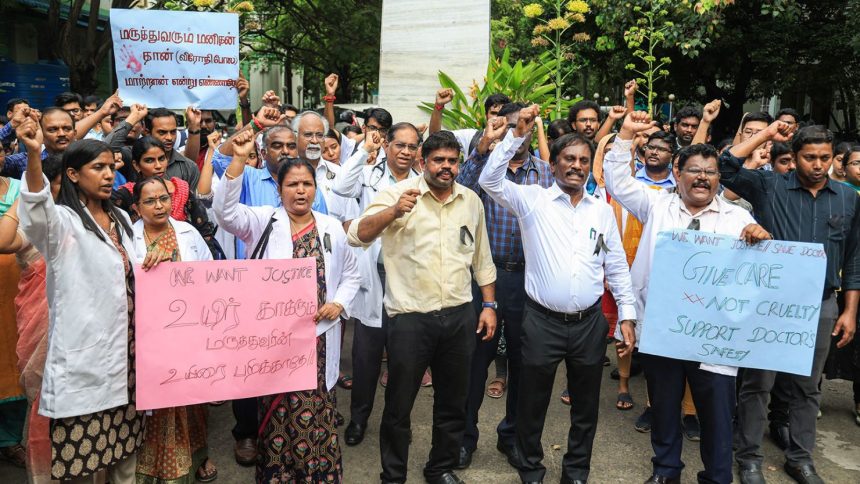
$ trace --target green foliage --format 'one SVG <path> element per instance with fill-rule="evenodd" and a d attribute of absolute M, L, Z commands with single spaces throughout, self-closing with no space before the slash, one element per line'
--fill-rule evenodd
<path fill-rule="evenodd" d="M 558 63 L 549 53 L 542 54 L 538 60 L 525 63 L 521 60 L 512 63 L 509 50 L 505 49 L 501 57 L 491 59 L 488 65 L 484 85 L 480 87 L 475 83 L 466 92 L 442 71 L 438 75 L 441 87 L 453 89 L 454 96 L 449 108 L 442 111 L 442 125 L 449 129 L 475 128 L 482 129 L 487 122 L 483 107 L 483 100 L 493 93 L 502 93 L 510 97 L 512 101 L 540 105 L 542 113 L 554 119 L 553 113 L 566 112 L 570 106 L 580 99 L 560 99 L 555 97 L 556 86 L 553 81 L 553 69 Z M 424 112 L 433 113 L 434 103 L 425 103 L 418 106 Z"/>

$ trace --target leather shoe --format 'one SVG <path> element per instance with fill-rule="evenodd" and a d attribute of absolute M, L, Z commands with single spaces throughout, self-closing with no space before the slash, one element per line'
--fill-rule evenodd
<path fill-rule="evenodd" d="M 645 481 L 645 484 L 680 484 L 680 477 L 675 477 L 673 478 L 655 474 L 651 476 L 648 480 Z"/>
<path fill-rule="evenodd" d="M 744 464 L 739 466 L 739 480 L 741 484 L 766 484 L 766 481 L 763 475 L 761 466 L 758 464 Z"/>
<path fill-rule="evenodd" d="M 465 484 L 455 473 L 451 472 L 446 472 L 435 478 L 427 480 L 429 484 Z"/>
<path fill-rule="evenodd" d="M 516 469 L 521 461 L 521 459 L 516 446 L 509 446 L 505 445 L 502 441 L 497 441 L 497 450 L 503 454 L 507 457 L 507 461 L 510 465 Z"/>
<path fill-rule="evenodd" d="M 824 482 L 817 474 L 816 470 L 812 464 L 805 464 L 798 466 L 791 465 L 787 461 L 784 465 L 784 469 L 788 475 L 800 484 L 824 484 Z"/>
<path fill-rule="evenodd" d="M 533 481 L 527 481 L 523 480 L 522 483 L 523 484 L 541 484 L 544 482 L 539 480 Z"/>
<path fill-rule="evenodd" d="M 472 461 L 472 455 L 474 451 L 468 449 L 464 447 L 460 447 L 459 453 L 458 462 L 456 469 L 465 469 L 469 467 Z"/>
<path fill-rule="evenodd" d="M 256 464 L 257 448 L 255 439 L 251 438 L 244 438 L 236 441 L 234 448 L 235 459 L 238 464 L 244 466 L 252 466 Z"/>
<path fill-rule="evenodd" d="M 790 446 L 790 430 L 788 425 L 782 424 L 772 423 L 769 425 L 770 433 L 770 437 L 780 450 L 784 450 Z"/>
<path fill-rule="evenodd" d="M 586 480 L 575 479 L 573 480 L 569 479 L 563 478 L 562 477 L 561 484 L 588 484 Z"/>
<path fill-rule="evenodd" d="M 357 445 L 361 443 L 364 437 L 365 431 L 366 430 L 365 426 L 359 424 L 351 420 L 346 429 L 345 434 L 345 441 L 348 446 L 353 446 Z"/>

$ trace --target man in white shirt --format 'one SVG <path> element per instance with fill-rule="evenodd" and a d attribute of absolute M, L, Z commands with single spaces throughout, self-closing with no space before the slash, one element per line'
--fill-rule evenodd
<path fill-rule="evenodd" d="M 641 334 L 648 286 L 657 234 L 662 231 L 676 229 L 692 229 L 729 235 L 745 239 L 749 244 L 770 238 L 768 232 L 758 225 L 747 211 L 726 202 L 716 195 L 719 185 L 718 153 L 711 145 L 699 144 L 682 148 L 673 170 L 678 189 L 674 192 L 654 190 L 639 182 L 630 174 L 631 144 L 636 134 L 650 128 L 650 117 L 647 113 L 635 112 L 627 116 L 610 152 L 604 159 L 604 172 L 607 192 L 644 225 L 641 238 L 631 271 L 639 321 L 636 340 Z M 698 474 L 698 483 L 727 483 L 732 481 L 732 418 L 735 406 L 735 385 L 736 367 L 703 364 L 640 353 L 650 396 L 653 419 L 651 433 L 653 472 L 646 484 L 678 484 L 684 464 L 681 460 L 682 440 L 678 411 L 685 389 L 685 380 L 689 382 L 701 425 L 701 456 L 705 469 Z M 658 321 L 649 324 L 662 324 Z"/>
<path fill-rule="evenodd" d="M 555 181 L 549 189 L 534 185 L 519 185 L 504 178 L 508 163 L 533 127 L 538 107 L 532 106 L 521 110 L 517 124 L 494 149 L 479 178 L 479 183 L 485 192 L 516 215 L 521 229 L 525 259 L 525 283 L 527 298 L 522 327 L 522 365 L 517 413 L 516 448 L 507 451 L 509 463 L 517 467 L 524 483 L 540 483 L 545 474 L 541 436 L 558 364 L 563 360 L 566 364 L 568 385 L 572 401 L 568 449 L 563 459 L 561 483 L 582 484 L 587 482 L 598 413 L 602 366 L 608 324 L 601 310 L 601 299 L 606 281 L 618 304 L 620 325 L 625 340 L 623 354 L 633 351 L 636 312 L 627 262 L 611 207 L 587 193 L 585 188 L 594 152 L 592 143 L 580 134 L 566 134 L 553 144 L 549 158 Z"/>
<path fill-rule="evenodd" d="M 354 315 L 359 321 L 355 326 L 352 357 L 353 371 L 353 385 L 351 393 L 350 420 L 345 432 L 344 440 L 348 446 L 358 445 L 363 440 L 369 417 L 373 409 L 376 391 L 376 383 L 379 378 L 385 342 L 383 323 L 387 318 L 383 308 L 383 299 L 385 272 L 381 257 L 381 239 L 366 250 L 359 248 L 358 261 L 362 282 L 354 304 Z M 382 135 L 375 131 L 370 132 L 352 156 L 340 167 L 340 171 L 331 181 L 331 188 L 334 194 L 341 196 L 355 204 L 354 199 L 358 200 L 356 206 L 361 214 L 373 202 L 378 193 L 399 182 L 418 175 L 413 168 L 419 149 L 419 133 L 411 123 L 397 123 L 387 130 L 384 145 Z M 380 143 L 385 148 L 386 158 L 371 166 L 366 163 L 369 153 L 380 148 Z"/>
<path fill-rule="evenodd" d="M 496 140 L 486 134 L 486 130 L 480 130 L 473 128 L 452 130 L 460 146 L 465 159 L 472 155 L 472 151 L 477 150 L 479 155 L 486 155 L 492 148 L 492 144 Z M 432 134 L 442 129 L 442 112 L 447 104 L 453 100 L 454 93 L 452 89 L 442 88 L 437 91 L 434 108 L 429 124 L 429 133 Z M 487 123 L 499 116 L 499 112 L 504 105 L 511 103 L 510 97 L 500 93 L 496 93 L 487 97 L 484 101 L 485 114 Z"/>

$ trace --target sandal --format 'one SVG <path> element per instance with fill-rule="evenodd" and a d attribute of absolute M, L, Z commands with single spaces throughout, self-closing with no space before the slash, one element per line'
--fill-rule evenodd
<path fill-rule="evenodd" d="M 566 388 L 562 393 L 560 398 L 562 403 L 569 406 L 571 405 L 571 401 L 570 397 L 569 392 Z"/>
<path fill-rule="evenodd" d="M 196 478 L 198 482 L 205 483 L 211 482 L 217 479 L 218 475 L 218 472 L 215 466 L 208 457 L 199 467 L 196 473 Z"/>
<path fill-rule="evenodd" d="M 506 387 L 506 380 L 503 378 L 495 377 L 488 385 L 486 391 L 486 395 L 491 398 L 498 399 L 504 395 Z"/>
<path fill-rule="evenodd" d="M 616 405 L 617 410 L 626 411 L 632 409 L 634 406 L 634 400 L 629 392 L 623 392 L 618 394 Z"/>
<path fill-rule="evenodd" d="M 26 468 L 26 450 L 21 444 L 17 444 L 10 446 L 0 448 L 0 458 L 9 462 L 13 465 L 20 468 Z"/>
<path fill-rule="evenodd" d="M 432 377 L 430 372 L 428 368 L 425 372 L 422 378 L 421 383 L 421 387 L 425 387 L 424 388 L 433 386 L 432 385 Z"/>
<path fill-rule="evenodd" d="M 353 378 L 349 375 L 344 374 L 338 379 L 337 384 L 338 386 L 346 390 L 351 390 L 353 385 Z"/>

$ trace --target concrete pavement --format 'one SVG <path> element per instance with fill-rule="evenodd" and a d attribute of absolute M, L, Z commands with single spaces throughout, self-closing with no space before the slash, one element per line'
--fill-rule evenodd
<path fill-rule="evenodd" d="M 616 382 L 609 378 L 610 366 L 604 372 L 599 424 L 595 442 L 590 483 L 642 483 L 649 477 L 651 449 L 648 435 L 635 432 L 633 425 L 644 404 L 644 379 L 639 375 L 631 381 L 631 392 L 636 402 L 634 410 L 622 412 L 615 409 Z M 820 475 L 827 483 L 860 483 L 860 426 L 855 425 L 852 415 L 853 403 L 850 383 L 843 381 L 825 381 L 823 387 L 822 417 L 819 421 L 815 462 Z M 495 426 L 504 413 L 504 400 L 486 398 L 480 416 L 481 441 L 469 469 L 456 472 L 467 483 L 514 484 L 519 482 L 517 474 L 496 449 Z M 209 441 L 212 455 L 219 470 L 218 483 L 253 483 L 255 469 L 239 467 L 233 459 L 231 428 L 233 419 L 229 404 L 211 408 Z M 380 385 L 366 438 L 359 446 L 343 448 L 345 483 L 379 483 L 380 466 L 378 433 L 384 390 Z M 414 440 L 410 450 L 409 471 L 410 482 L 423 482 L 422 469 L 430 449 L 433 390 L 426 387 L 419 392 L 413 413 L 412 426 Z M 566 449 L 566 436 L 569 424 L 568 409 L 555 397 L 550 405 L 543 437 L 547 483 L 559 482 L 562 457 Z M 765 474 L 769 484 L 788 484 L 793 482 L 782 470 L 783 459 L 779 450 L 765 437 Z M 697 443 L 685 441 L 683 458 L 687 466 L 682 476 L 682 482 L 696 482 L 696 472 L 702 469 Z M 24 471 L 0 461 L 0 484 L 26 483 Z M 338 407 L 348 421 L 350 392 L 338 389 Z M 562 364 L 557 374 L 554 394 L 559 395 L 564 385 L 565 372 Z M 348 330 L 343 355 L 351 354 L 351 334 Z M 612 347 L 607 346 L 607 352 L 613 360 Z M 347 357 L 343 363 L 348 371 L 349 362 Z"/>

